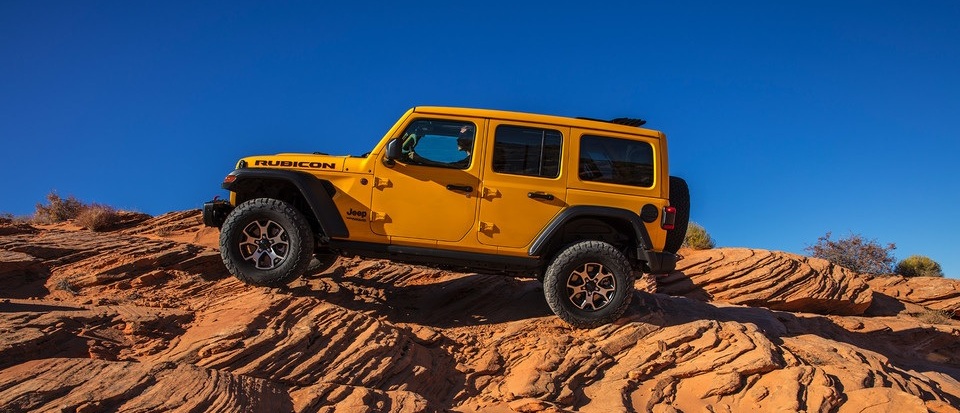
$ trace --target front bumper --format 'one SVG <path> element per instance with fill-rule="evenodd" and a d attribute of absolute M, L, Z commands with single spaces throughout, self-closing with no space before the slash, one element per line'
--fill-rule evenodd
<path fill-rule="evenodd" d="M 228 214 L 232 211 L 233 207 L 228 201 L 214 199 L 203 204 L 203 222 L 205 226 L 221 228 Z"/>

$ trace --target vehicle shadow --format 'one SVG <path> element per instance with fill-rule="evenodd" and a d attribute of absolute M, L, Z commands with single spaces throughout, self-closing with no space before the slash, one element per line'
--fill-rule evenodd
<path fill-rule="evenodd" d="M 426 282 L 421 278 L 409 284 L 404 280 L 392 280 L 372 279 L 354 275 L 345 275 L 343 269 L 337 269 L 308 276 L 306 282 L 299 285 L 295 282 L 288 287 L 290 294 L 317 297 L 350 310 L 386 316 L 387 320 L 394 323 L 413 323 L 432 327 L 445 328 L 503 323 L 553 315 L 543 296 L 542 284 L 534 279 L 522 279 L 499 275 L 477 274 L 453 275 Z M 325 283 L 336 283 L 335 289 Z"/>

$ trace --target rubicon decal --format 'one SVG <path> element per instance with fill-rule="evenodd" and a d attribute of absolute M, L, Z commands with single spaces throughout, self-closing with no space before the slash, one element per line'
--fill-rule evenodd
<path fill-rule="evenodd" d="M 254 166 L 286 167 L 308 168 L 317 169 L 336 169 L 336 163 L 326 162 L 289 161 L 285 160 L 281 161 L 277 160 L 255 160 Z"/>

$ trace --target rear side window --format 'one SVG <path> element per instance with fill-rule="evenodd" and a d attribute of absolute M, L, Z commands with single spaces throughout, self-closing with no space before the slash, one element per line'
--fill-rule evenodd
<path fill-rule="evenodd" d="M 581 180 L 586 181 L 600 182 L 642 187 L 652 187 L 654 180 L 653 147 L 647 142 L 607 137 L 585 135 L 581 137 L 578 174 Z"/>
<path fill-rule="evenodd" d="M 562 137 L 561 133 L 555 130 L 505 125 L 499 125 L 495 132 L 492 168 L 494 172 L 521 175 L 550 178 L 559 177 Z"/>

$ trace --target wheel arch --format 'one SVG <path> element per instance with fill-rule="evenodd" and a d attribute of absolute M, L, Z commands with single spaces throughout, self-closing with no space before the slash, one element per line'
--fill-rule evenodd
<path fill-rule="evenodd" d="M 592 233 L 583 230 L 593 224 L 605 225 L 617 233 L 628 238 L 635 248 L 636 257 L 641 259 L 645 257 L 644 251 L 650 248 L 652 244 L 649 236 L 639 215 L 635 212 L 619 208 L 595 206 L 574 206 L 563 211 L 556 217 L 551 222 L 536 238 L 528 251 L 529 256 L 541 256 L 550 254 L 563 246 L 565 236 L 572 233 Z M 599 235 L 599 240 L 608 241 Z"/>
<path fill-rule="evenodd" d="M 283 200 L 290 203 L 306 216 L 314 230 L 326 237 L 349 237 L 349 232 L 332 198 L 337 190 L 330 182 L 301 171 L 262 169 L 237 169 L 229 174 L 222 187 L 236 194 L 236 205 L 251 199 L 264 197 Z"/>

